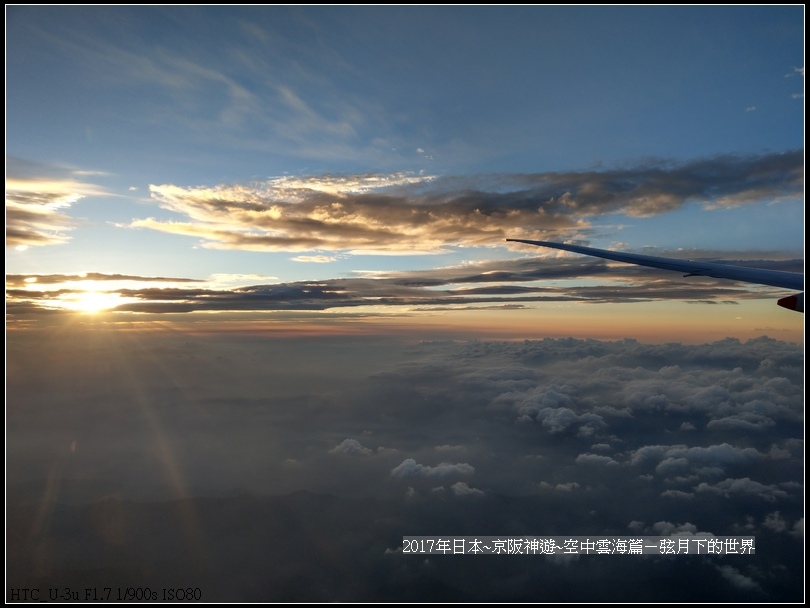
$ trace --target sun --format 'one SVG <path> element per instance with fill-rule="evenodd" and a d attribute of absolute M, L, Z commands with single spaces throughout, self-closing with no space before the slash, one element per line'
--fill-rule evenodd
<path fill-rule="evenodd" d="M 88 290 L 74 295 L 69 301 L 65 302 L 65 307 L 88 314 L 92 314 L 111 309 L 122 303 L 120 294 L 112 292 L 108 292 Z"/>

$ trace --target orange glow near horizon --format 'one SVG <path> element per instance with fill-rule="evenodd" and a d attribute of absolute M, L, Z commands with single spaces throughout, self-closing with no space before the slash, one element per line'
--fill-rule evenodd
<path fill-rule="evenodd" d="M 688 304 L 680 301 L 613 304 L 558 303 L 522 308 L 457 308 L 418 310 L 406 307 L 362 307 L 329 311 L 221 312 L 169 314 L 121 313 L 108 310 L 121 302 L 117 294 L 89 291 L 77 297 L 68 308 L 86 319 L 82 324 L 88 328 L 202 334 L 223 334 L 284 337 L 341 336 L 393 336 L 418 340 L 449 339 L 513 340 L 574 337 L 578 339 L 617 340 L 629 338 L 646 343 L 676 342 L 694 344 L 711 342 L 730 337 L 744 341 L 762 336 L 793 343 L 804 343 L 804 315 L 782 309 L 771 300 L 748 300 L 737 305 L 723 304 Z M 49 315 L 21 323 L 9 320 L 7 329 L 12 331 L 77 321 L 80 317 L 66 312 L 61 315 Z"/>
<path fill-rule="evenodd" d="M 664 342 L 704 343 L 731 337 L 745 340 L 766 335 L 774 339 L 800 343 L 804 342 L 804 315 L 779 308 L 773 301 L 751 300 L 735 305 L 711 304 L 688 304 L 684 302 L 653 302 L 626 304 L 582 303 L 539 306 L 535 308 L 508 310 L 460 311 L 453 315 L 442 313 L 435 320 L 453 327 L 465 326 L 475 328 L 476 332 L 530 339 L 546 337 L 570 337 L 609 340 L 632 338 L 642 342 L 656 343 Z"/>

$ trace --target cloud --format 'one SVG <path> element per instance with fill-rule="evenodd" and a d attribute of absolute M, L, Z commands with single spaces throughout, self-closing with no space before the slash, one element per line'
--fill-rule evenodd
<path fill-rule="evenodd" d="M 694 498 L 694 496 L 692 493 L 686 492 L 679 490 L 666 490 L 661 493 L 662 498 L 663 497 L 680 499 L 684 499 L 688 500 Z"/>
<path fill-rule="evenodd" d="M 557 483 L 559 484 L 554 485 L 544 481 L 541 481 L 538 485 L 539 488 L 543 490 L 567 493 L 569 493 L 581 487 L 579 483 L 575 482 Z"/>
<path fill-rule="evenodd" d="M 669 536 L 683 534 L 693 534 L 697 533 L 697 528 L 695 525 L 688 522 L 681 524 L 676 524 L 666 521 L 660 521 L 653 524 L 652 529 L 656 535 L 663 536 Z"/>
<path fill-rule="evenodd" d="M 767 515 L 763 523 L 764 526 L 776 532 L 783 532 L 787 529 L 787 525 L 786 521 L 782 518 L 779 511 L 776 511 Z"/>
<path fill-rule="evenodd" d="M 243 277 L 242 286 L 232 286 L 238 277 L 226 284 L 222 282 L 179 278 L 160 281 L 197 282 L 201 287 L 180 289 L 152 287 L 121 289 L 120 295 L 133 300 L 115 308 L 120 312 L 162 313 L 208 311 L 324 310 L 347 307 L 374 306 L 379 311 L 391 307 L 409 306 L 416 312 L 449 306 L 468 309 L 523 306 L 535 302 L 610 302 L 621 303 L 690 298 L 700 293 L 708 298 L 750 298 L 777 297 L 776 291 L 709 280 L 692 282 L 658 277 L 632 268 L 609 269 L 604 263 L 568 258 L 506 260 L 473 264 L 465 267 L 432 271 L 392 273 L 370 277 L 268 284 L 243 285 L 250 277 Z M 544 284 L 543 279 L 603 277 L 606 285 L 575 287 Z M 64 275 L 30 275 L 41 285 L 86 278 Z M 52 299 L 52 295 L 38 289 L 17 295 L 29 298 L 32 303 L 40 299 Z M 503 282 L 539 282 L 536 286 L 507 285 Z M 122 280 L 153 281 L 148 277 L 130 277 Z M 100 273 L 92 273 L 101 280 L 108 280 Z M 26 280 L 22 275 L 14 275 L 14 280 Z M 477 283 L 478 287 L 453 287 Z"/>
<path fill-rule="evenodd" d="M 658 474 L 663 475 L 681 474 L 696 470 L 717 471 L 721 473 L 726 467 L 753 462 L 765 457 L 754 448 L 737 448 L 725 443 L 720 445 L 688 448 L 684 446 L 667 446 L 661 455 L 661 460 L 655 469 Z"/>
<path fill-rule="evenodd" d="M 485 496 L 485 493 L 481 490 L 471 487 L 466 483 L 466 482 L 461 481 L 454 483 L 451 488 L 455 496 L 466 497 L 470 496 L 481 497 Z"/>
<path fill-rule="evenodd" d="M 373 305 L 375 314 L 384 314 L 384 308 L 408 306 L 414 312 L 433 311 L 452 306 L 454 310 L 475 310 L 497 308 L 529 308 L 531 303 L 551 302 L 628 303 L 701 297 L 705 300 L 776 298 L 784 294 L 779 290 L 705 278 L 686 280 L 664 271 L 621 264 L 614 266 L 606 261 L 579 256 L 546 256 L 492 260 L 418 271 L 358 272 L 358 277 L 284 283 L 258 283 L 273 278 L 259 275 L 214 275 L 207 281 L 184 278 L 170 279 L 89 273 L 80 277 L 65 275 L 12 275 L 12 281 L 36 279 L 38 285 L 83 280 L 130 280 L 139 282 L 141 288 L 128 286 L 115 310 L 120 312 L 165 313 L 204 311 L 305 311 Z M 7 283 L 7 287 L 24 287 L 28 291 L 10 294 L 26 301 L 26 311 L 35 312 L 40 301 L 55 300 L 54 295 L 33 286 Z M 803 260 L 743 260 L 742 264 L 792 271 L 803 270 Z M 197 282 L 198 288 L 175 290 L 146 284 L 153 281 L 184 283 Z M 561 285 L 554 281 L 589 278 L 588 286 Z M 321 261 L 321 256 L 303 256 L 298 260 Z M 716 424 L 744 424 L 745 418 Z"/>
<path fill-rule="evenodd" d="M 203 281 L 196 279 L 169 277 L 152 277 L 137 275 L 130 275 L 90 272 L 72 275 L 58 274 L 41 275 L 37 274 L 6 274 L 6 287 L 17 287 L 76 283 L 97 282 L 113 282 L 124 281 L 168 283 L 198 283 Z"/>
<path fill-rule="evenodd" d="M 627 529 L 628 529 L 637 534 L 641 534 L 644 529 L 644 522 L 637 520 L 633 520 L 628 524 Z"/>
<path fill-rule="evenodd" d="M 629 533 L 628 522 L 643 522 L 635 533 L 735 535 L 755 524 L 762 577 L 732 561 L 672 560 L 662 578 L 661 561 L 572 563 L 570 577 L 560 582 L 552 596 L 570 600 L 574 583 L 587 575 L 605 598 L 605 585 L 616 584 L 609 597 L 628 597 L 625 587 L 653 598 L 666 582 L 668 598 L 736 599 L 714 564 L 731 564 L 760 585 L 769 600 L 801 597 L 804 577 L 801 543 L 788 532 L 803 515 L 803 346 L 766 339 L 688 345 L 568 339 L 505 341 L 417 341 L 408 337 L 332 336 L 267 339 L 250 331 L 195 332 L 116 330 L 100 326 L 84 332 L 76 322 L 54 331 L 10 331 L 8 342 L 8 448 L 9 530 L 23 530 L 9 537 L 13 579 L 52 546 L 63 550 L 82 537 L 89 551 L 79 557 L 60 551 L 49 563 L 67 571 L 98 566 L 97 556 L 128 556 L 126 572 L 169 563 L 190 551 L 184 543 L 167 553 L 162 549 L 183 538 L 183 510 L 194 512 L 211 559 L 202 561 L 241 583 L 240 574 L 270 571 L 282 590 L 329 579 L 328 590 L 351 576 L 373 597 L 402 598 L 402 580 L 432 598 L 412 556 L 389 556 L 387 568 L 373 560 L 408 534 L 480 533 L 585 535 Z M 502 600 L 536 599 L 536 577 L 546 577 L 545 560 L 517 561 L 502 568 L 436 558 L 432 565 L 443 580 L 479 596 L 487 589 Z M 772 406 L 776 425 L 761 433 L 706 428 L 706 422 L 748 403 L 754 412 Z M 539 423 L 514 424 L 523 406 L 534 411 L 567 409 L 578 421 L 555 434 Z M 598 415 L 604 423 L 591 438 L 577 433 L 587 415 Z M 226 586 L 219 597 L 262 597 L 265 578 L 252 594 Z M 27 540 L 37 521 L 49 539 L 47 548 Z M 123 544 L 105 543 L 99 530 L 132 534 Z M 301 548 L 301 534 L 334 541 Z M 37 516 L 53 496 L 53 517 Z M 779 551 L 764 551 L 771 539 L 779 540 Z M 286 551 L 267 553 L 270 539 Z M 333 547 L 352 560 L 335 561 Z"/>
<path fill-rule="evenodd" d="M 535 421 L 539 423 L 551 433 L 556 434 L 576 430 L 580 436 L 591 436 L 598 430 L 606 427 L 604 420 L 600 415 L 592 413 L 586 413 L 579 415 L 567 407 L 548 407 L 537 410 L 531 405 L 532 397 L 529 402 L 525 402 L 518 407 L 518 413 L 520 417 L 535 414 Z M 594 455 L 597 459 L 601 457 Z"/>
<path fill-rule="evenodd" d="M 549 238 L 587 227 L 588 218 L 617 212 L 639 217 L 663 214 L 692 201 L 711 207 L 735 206 L 765 199 L 772 200 L 800 196 L 803 191 L 803 153 L 799 151 L 755 157 L 726 156 L 680 164 L 664 163 L 604 171 L 485 176 L 474 178 L 448 178 L 403 174 L 300 178 L 278 178 L 261 183 L 204 187 L 184 187 L 168 184 L 150 186 L 151 194 L 162 208 L 180 215 L 183 221 L 167 221 L 150 218 L 134 220 L 131 226 L 199 238 L 205 248 L 263 251 L 345 251 L 355 253 L 401 253 L 440 252 L 451 246 L 501 246 L 506 238 L 526 238 L 543 231 Z"/>
<path fill-rule="evenodd" d="M 718 566 L 717 567 L 723 578 L 736 588 L 746 591 L 761 591 L 759 584 L 749 577 L 745 576 L 737 569 L 729 565 Z"/>
<path fill-rule="evenodd" d="M 737 430 L 762 431 L 775 425 L 775 421 L 767 416 L 753 412 L 743 412 L 739 414 L 711 420 L 707 423 L 706 427 L 710 429 L 723 430 Z"/>
<path fill-rule="evenodd" d="M 364 456 L 372 454 L 372 450 L 361 445 L 356 439 L 348 438 L 330 450 L 329 453 L 335 454 L 340 453 L 358 456 Z"/>
<path fill-rule="evenodd" d="M 774 485 L 766 485 L 746 477 L 739 479 L 734 479 L 730 478 L 715 484 L 701 483 L 695 488 L 697 493 L 713 494 L 723 496 L 729 498 L 738 495 L 749 495 L 756 496 L 770 502 L 774 502 L 780 499 L 787 498 L 789 494 Z"/>
<path fill-rule="evenodd" d="M 391 470 L 391 475 L 397 477 L 416 477 L 439 478 L 457 475 L 470 475 L 475 472 L 475 468 L 467 463 L 463 463 L 453 464 L 445 462 L 433 467 L 419 464 L 413 459 L 410 458 L 405 460 L 398 466 Z"/>
<path fill-rule="evenodd" d="M 575 460 L 576 464 L 581 464 L 599 466 L 619 466 L 619 463 L 615 460 L 609 457 L 590 453 L 582 453 Z"/>
<path fill-rule="evenodd" d="M 337 260 L 337 258 L 333 256 L 317 255 L 312 255 L 310 256 L 296 256 L 290 259 L 292 261 L 306 263 L 329 263 L 333 262 Z"/>
<path fill-rule="evenodd" d="M 83 198 L 89 196 L 99 196 L 105 194 L 99 186 L 74 179 L 70 172 L 53 167 L 48 167 L 12 158 L 7 158 L 6 195 L 6 247 L 13 247 L 23 251 L 26 247 L 65 244 L 70 238 L 66 233 L 74 228 L 77 222 L 64 212 Z"/>

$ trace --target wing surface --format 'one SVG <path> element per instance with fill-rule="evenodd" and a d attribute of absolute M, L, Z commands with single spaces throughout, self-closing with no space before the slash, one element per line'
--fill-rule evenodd
<path fill-rule="evenodd" d="M 563 243 L 518 239 L 506 239 L 510 241 L 558 249 L 621 262 L 681 272 L 688 276 L 703 276 L 740 281 L 794 290 L 804 290 L 804 275 L 799 273 L 753 268 L 719 263 L 684 260 L 613 251 Z M 789 296 L 779 301 L 779 305 L 796 310 L 803 311 L 803 293 L 795 296 Z"/>

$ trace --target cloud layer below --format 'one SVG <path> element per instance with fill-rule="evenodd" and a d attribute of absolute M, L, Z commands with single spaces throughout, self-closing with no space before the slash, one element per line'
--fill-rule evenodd
<path fill-rule="evenodd" d="M 542 597 L 595 599 L 574 581 L 587 575 L 593 589 L 617 599 L 637 600 L 665 590 L 679 600 L 794 601 L 803 589 L 803 347 L 763 338 L 742 343 L 732 339 L 694 346 L 568 339 L 513 342 L 416 342 L 387 338 L 275 338 L 86 329 L 77 325 L 56 331 L 13 332 L 8 342 L 7 485 L 9 516 L 9 581 L 76 586 L 95 582 L 92 571 L 115 581 L 140 572 L 142 585 L 177 585 L 178 576 L 218 599 L 401 599 L 403 583 L 424 599 L 538 599 L 537 569 L 550 580 L 569 577 L 568 585 L 542 586 Z M 491 533 L 514 535 L 756 535 L 756 562 L 740 558 L 549 560 L 471 565 L 468 561 L 423 559 L 401 555 L 402 535 Z M 323 540 L 296 552 L 304 538 Z"/>

